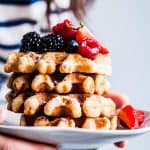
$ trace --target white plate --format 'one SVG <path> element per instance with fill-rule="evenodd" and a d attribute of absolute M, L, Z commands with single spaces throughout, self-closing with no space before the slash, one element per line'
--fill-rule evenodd
<path fill-rule="evenodd" d="M 149 132 L 150 130 L 150 112 L 145 112 L 146 119 L 139 129 L 129 130 L 124 130 L 100 131 L 95 131 L 84 129 L 74 128 L 76 129 L 71 128 L 67 128 L 49 127 L 22 127 L 15 125 L 10 125 L 12 121 L 10 120 L 6 122 L 2 125 L 0 125 L 0 132 L 31 140 L 51 144 L 51 143 L 55 143 L 59 144 L 62 149 L 73 149 L 73 148 L 81 150 L 82 149 L 95 149 L 107 143 L 111 143 L 126 139 L 132 138 Z"/>

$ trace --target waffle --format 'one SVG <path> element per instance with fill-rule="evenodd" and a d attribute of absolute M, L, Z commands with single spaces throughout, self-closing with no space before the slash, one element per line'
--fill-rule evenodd
<path fill-rule="evenodd" d="M 46 115 L 52 117 L 65 117 L 80 118 L 81 116 L 92 117 L 97 117 L 104 116 L 109 117 L 115 114 L 116 114 L 116 108 L 115 104 L 111 99 L 107 98 L 105 98 L 102 96 L 94 94 L 93 95 L 85 94 L 72 94 L 62 95 L 46 93 L 28 93 L 27 95 L 27 92 L 16 95 L 13 91 L 7 95 L 6 97 L 9 104 L 9 109 L 13 111 L 14 112 L 22 113 L 22 112 L 26 115 L 35 115 L 35 114 L 40 112 L 41 111 Z M 16 96 L 11 96 L 13 95 L 11 93 L 12 93 Z"/>
<path fill-rule="evenodd" d="M 51 118 L 43 115 L 35 117 L 33 115 L 32 117 L 30 116 L 22 115 L 20 119 L 20 125 L 23 126 L 49 126 L 64 127 L 79 128 L 83 128 L 93 130 L 113 130 L 117 128 L 117 116 L 113 116 L 109 118 L 108 117 L 90 118 L 81 118 L 77 119 L 67 118 L 60 117 L 62 118 Z"/>
<path fill-rule="evenodd" d="M 81 25 L 77 28 L 67 19 L 53 27 L 53 31 L 43 36 L 35 32 L 29 32 L 23 35 L 21 42 L 21 47 L 19 51 L 10 53 L 4 66 L 4 71 L 11 74 L 8 80 L 7 87 L 11 90 L 6 96 L 7 103 L 8 101 L 7 109 L 15 113 L 22 113 L 20 120 L 20 126 L 48 126 L 78 128 L 83 128 L 93 130 L 109 130 L 117 128 L 117 112 L 115 103 L 112 99 L 104 97 L 110 89 L 110 82 L 104 78 L 112 74 L 111 58 L 108 49 L 101 45 L 85 26 Z M 64 30 L 68 33 L 67 35 L 62 31 Z M 75 27 L 76 32 L 72 31 Z M 60 36 L 59 33 L 63 33 Z"/>
<path fill-rule="evenodd" d="M 13 73 L 9 79 L 7 86 L 9 88 L 15 91 L 24 92 L 22 91 L 31 90 L 37 92 L 54 92 L 62 94 L 67 93 L 74 93 L 91 94 L 96 93 L 100 95 L 101 95 L 105 92 L 107 92 L 110 88 L 110 84 L 105 78 L 104 80 L 104 76 L 100 75 L 96 75 L 91 74 L 87 75 L 78 73 L 66 74 L 55 74 L 51 75 L 45 74 L 37 74 L 33 75 L 27 74 L 23 74 Z"/>
<path fill-rule="evenodd" d="M 6 63 L 4 67 L 5 72 L 9 73 L 12 72 L 28 73 L 32 73 L 36 71 L 43 74 L 53 74 L 54 72 L 67 73 L 79 72 L 84 73 L 95 73 L 105 75 L 111 75 L 111 59 L 109 55 L 106 55 L 98 54 L 95 59 L 92 60 L 82 56 L 79 54 L 70 54 L 62 52 L 49 52 L 42 54 L 37 54 L 33 52 L 24 53 L 20 52 L 14 52 L 9 55 Z"/>

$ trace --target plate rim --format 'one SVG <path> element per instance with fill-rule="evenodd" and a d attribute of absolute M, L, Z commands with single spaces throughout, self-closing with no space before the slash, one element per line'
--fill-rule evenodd
<path fill-rule="evenodd" d="M 150 132 L 150 126 L 144 127 L 145 128 L 131 129 L 125 129 L 109 130 L 92 130 L 80 128 L 68 128 L 52 127 L 32 127 L 34 126 L 28 127 L 16 125 L 10 125 L 0 124 L 0 132 L 2 128 L 3 129 L 7 129 L 20 131 L 21 130 L 28 131 L 26 130 L 31 131 L 36 131 L 38 130 L 49 131 L 66 132 L 86 133 L 95 134 L 112 134 L 117 135 L 122 134 L 127 135 L 134 134 L 138 134 L 146 132 Z M 150 115 L 150 111 L 143 110 L 145 113 Z"/>
<path fill-rule="evenodd" d="M 3 129 L 8 129 L 20 131 L 22 130 L 27 131 L 27 130 L 30 131 L 36 131 L 40 130 L 45 131 L 49 131 L 68 132 L 84 133 L 97 134 L 116 134 L 114 135 L 123 134 L 127 134 L 125 135 L 131 134 L 135 134 L 147 132 L 150 132 L 150 127 L 141 128 L 137 129 L 130 129 L 126 130 L 128 129 L 112 130 L 91 130 L 87 129 L 73 128 L 67 128 L 51 127 L 23 127 L 19 126 L 7 125 L 0 125 L 0 130 Z"/>

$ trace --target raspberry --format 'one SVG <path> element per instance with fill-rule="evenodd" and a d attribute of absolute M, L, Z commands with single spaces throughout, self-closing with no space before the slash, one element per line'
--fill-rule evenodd
<path fill-rule="evenodd" d="M 64 22 L 59 23 L 54 26 L 53 25 L 52 31 L 57 34 L 61 35 L 64 39 L 65 42 L 69 41 L 67 40 L 75 39 L 76 30 L 70 20 L 67 19 L 63 21 Z"/>
<path fill-rule="evenodd" d="M 63 37 L 57 34 L 51 33 L 53 34 L 49 34 L 41 38 L 41 50 L 44 52 L 52 51 L 56 51 L 62 49 L 63 49 L 64 45 L 64 42 Z"/>
<path fill-rule="evenodd" d="M 90 39 L 82 39 L 84 40 L 80 41 L 80 46 L 79 44 L 78 52 L 82 55 L 88 58 L 94 59 L 97 54 L 99 53 L 100 49 L 101 48 L 99 44 L 96 40 Z"/>
<path fill-rule="evenodd" d="M 23 52 L 31 51 L 35 52 L 39 52 L 40 50 L 40 45 L 41 39 L 39 34 L 35 32 L 28 32 L 30 33 L 26 33 L 25 36 L 24 34 L 22 39 L 21 42 L 21 46 L 20 51 Z"/>

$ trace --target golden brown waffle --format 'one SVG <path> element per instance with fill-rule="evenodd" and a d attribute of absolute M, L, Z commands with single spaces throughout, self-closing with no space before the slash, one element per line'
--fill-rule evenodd
<path fill-rule="evenodd" d="M 34 117 L 36 116 L 29 117 L 31 116 L 22 115 L 20 119 L 20 125 L 23 126 L 48 126 L 65 127 L 69 127 L 73 128 L 77 127 L 78 128 L 82 128 L 94 130 L 112 130 L 117 128 L 117 116 L 113 116 L 109 118 L 108 117 L 90 118 L 81 118 L 77 119 L 67 118 L 50 118 L 46 116 L 40 116 Z"/>
<path fill-rule="evenodd" d="M 34 116 L 30 116 L 22 115 L 20 119 L 20 125 L 23 126 L 50 126 L 65 127 L 75 127 L 75 123 L 73 119 L 69 118 L 50 118 L 43 115 L 41 115 L 36 117 Z"/>
<path fill-rule="evenodd" d="M 37 92 L 47 92 L 65 93 L 74 93 L 91 94 L 96 93 L 100 95 L 101 95 L 105 92 L 107 92 L 110 88 L 110 84 L 105 78 L 104 80 L 104 76 L 100 75 L 92 74 L 87 75 L 78 73 L 66 74 L 55 74 L 51 75 L 45 74 L 23 74 L 13 73 L 9 79 L 7 86 L 11 89 L 18 92 L 18 91 L 21 92 L 25 91 L 30 90 Z"/>
<path fill-rule="evenodd" d="M 12 72 L 31 73 L 37 71 L 43 74 L 53 74 L 54 72 L 67 73 L 79 72 L 84 73 L 95 73 L 105 75 L 110 75 L 111 73 L 111 59 L 109 55 L 106 55 L 98 54 L 95 59 L 89 59 L 80 55 L 81 54 L 70 54 L 62 52 L 50 52 L 43 54 L 37 54 L 33 52 L 24 53 L 20 52 L 14 52 L 9 55 L 6 63 L 4 67 L 5 72 L 9 73 Z"/>
<path fill-rule="evenodd" d="M 13 91 L 6 96 L 9 104 L 9 109 L 13 111 L 14 112 L 22 112 L 26 115 L 34 115 L 40 111 L 41 111 L 46 115 L 52 117 L 65 117 L 80 118 L 81 116 L 92 117 L 97 117 L 104 116 L 109 117 L 115 114 L 116 114 L 116 108 L 115 104 L 111 99 L 107 98 L 105 98 L 102 96 L 94 94 L 93 95 L 83 94 L 72 94 L 62 95 L 46 93 L 34 93 L 36 94 L 30 93 L 22 93 L 17 95 L 16 93 L 14 97 L 13 97 L 11 93 L 15 94 L 14 93 Z"/>

